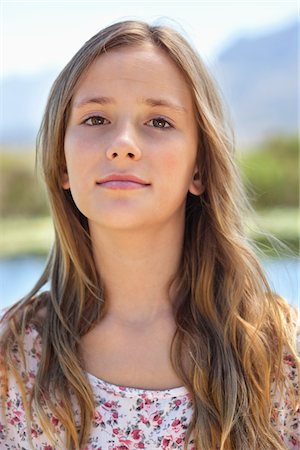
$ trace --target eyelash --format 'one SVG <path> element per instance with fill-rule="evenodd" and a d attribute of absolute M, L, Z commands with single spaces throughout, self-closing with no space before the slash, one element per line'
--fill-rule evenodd
<path fill-rule="evenodd" d="M 157 117 L 153 119 L 152 119 L 146 123 L 151 122 L 155 122 L 153 121 L 161 122 L 165 122 L 163 123 L 168 125 L 167 126 L 159 127 L 161 126 L 155 127 L 153 128 L 166 129 L 173 128 L 173 127 L 167 120 L 162 117 Z"/>
<path fill-rule="evenodd" d="M 83 121 L 83 124 L 85 124 L 89 126 L 104 125 L 103 123 L 99 124 L 100 123 L 96 124 L 88 124 L 87 122 L 92 119 L 103 119 L 103 121 L 107 121 L 108 123 L 108 120 L 101 116 L 98 116 L 94 115 L 89 117 Z"/>
<path fill-rule="evenodd" d="M 153 119 L 152 119 L 146 123 L 157 121 L 155 122 L 163 122 L 165 126 L 160 126 L 154 127 L 153 125 L 153 128 L 164 129 L 169 129 L 174 127 L 167 121 L 167 120 L 162 117 L 157 117 Z M 110 122 L 108 120 L 101 116 L 97 115 L 93 115 L 84 120 L 83 123 L 89 126 L 106 125 L 106 123 L 89 124 L 87 122 L 90 120 L 95 119 L 99 119 L 102 121 Z"/>

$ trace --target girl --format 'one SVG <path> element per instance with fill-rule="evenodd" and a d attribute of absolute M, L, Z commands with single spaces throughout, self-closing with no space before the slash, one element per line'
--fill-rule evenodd
<path fill-rule="evenodd" d="M 294 314 L 284 301 L 272 295 L 257 259 L 244 233 L 242 219 L 246 204 L 232 155 L 233 146 L 228 134 L 219 98 L 211 78 L 199 57 L 182 36 L 166 27 L 129 21 L 115 24 L 99 32 L 82 47 L 57 78 L 51 91 L 38 139 L 55 230 L 55 241 L 44 272 L 34 289 L 5 313 L 2 322 L 2 390 L 1 449 L 149 449 L 242 450 L 299 448 Z M 47 281 L 51 284 L 48 292 L 39 292 Z"/>

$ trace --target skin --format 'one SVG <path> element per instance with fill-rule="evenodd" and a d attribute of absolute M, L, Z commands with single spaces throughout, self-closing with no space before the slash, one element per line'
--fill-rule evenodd
<path fill-rule="evenodd" d="M 100 56 L 89 69 L 74 94 L 65 137 L 65 153 L 67 170 L 62 181 L 64 189 L 70 189 L 77 207 L 88 218 L 96 266 L 101 274 L 106 293 L 107 313 L 103 320 L 84 338 L 82 346 L 86 365 L 91 372 L 115 383 L 154 386 L 158 367 L 162 367 L 162 386 L 179 383 L 168 362 L 168 353 L 175 326 L 168 290 L 168 283 L 178 268 L 183 243 L 185 202 L 188 191 L 196 195 L 202 192 L 203 188 L 197 176 L 196 160 L 197 152 L 197 127 L 190 90 L 182 74 L 173 61 L 163 51 L 150 45 L 116 49 Z M 144 183 L 100 182 L 105 176 L 118 173 L 134 175 L 142 179 Z M 139 378 L 139 362 L 145 352 L 145 345 L 151 351 L 152 357 L 148 359 L 148 378 Z M 133 371 L 123 369 L 129 361 Z M 115 375 L 122 369 L 123 379 Z M 164 101 L 172 105 L 161 105 Z M 88 101 L 96 98 L 102 101 Z M 104 366 L 112 369 L 106 372 Z"/>

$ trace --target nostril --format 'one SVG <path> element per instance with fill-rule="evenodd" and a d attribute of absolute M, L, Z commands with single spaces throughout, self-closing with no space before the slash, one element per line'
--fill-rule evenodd
<path fill-rule="evenodd" d="M 113 159 L 114 158 L 118 156 L 116 152 L 115 151 L 112 155 Z"/>
<path fill-rule="evenodd" d="M 134 158 L 135 155 L 132 153 L 128 153 L 128 155 L 131 159 Z"/>

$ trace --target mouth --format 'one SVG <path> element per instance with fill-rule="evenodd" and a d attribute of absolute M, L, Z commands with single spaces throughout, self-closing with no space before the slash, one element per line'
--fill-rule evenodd
<path fill-rule="evenodd" d="M 96 181 L 97 185 L 103 188 L 115 190 L 126 190 L 139 189 L 144 188 L 150 185 L 148 182 L 134 175 L 126 174 L 112 174 L 101 179 Z"/>

